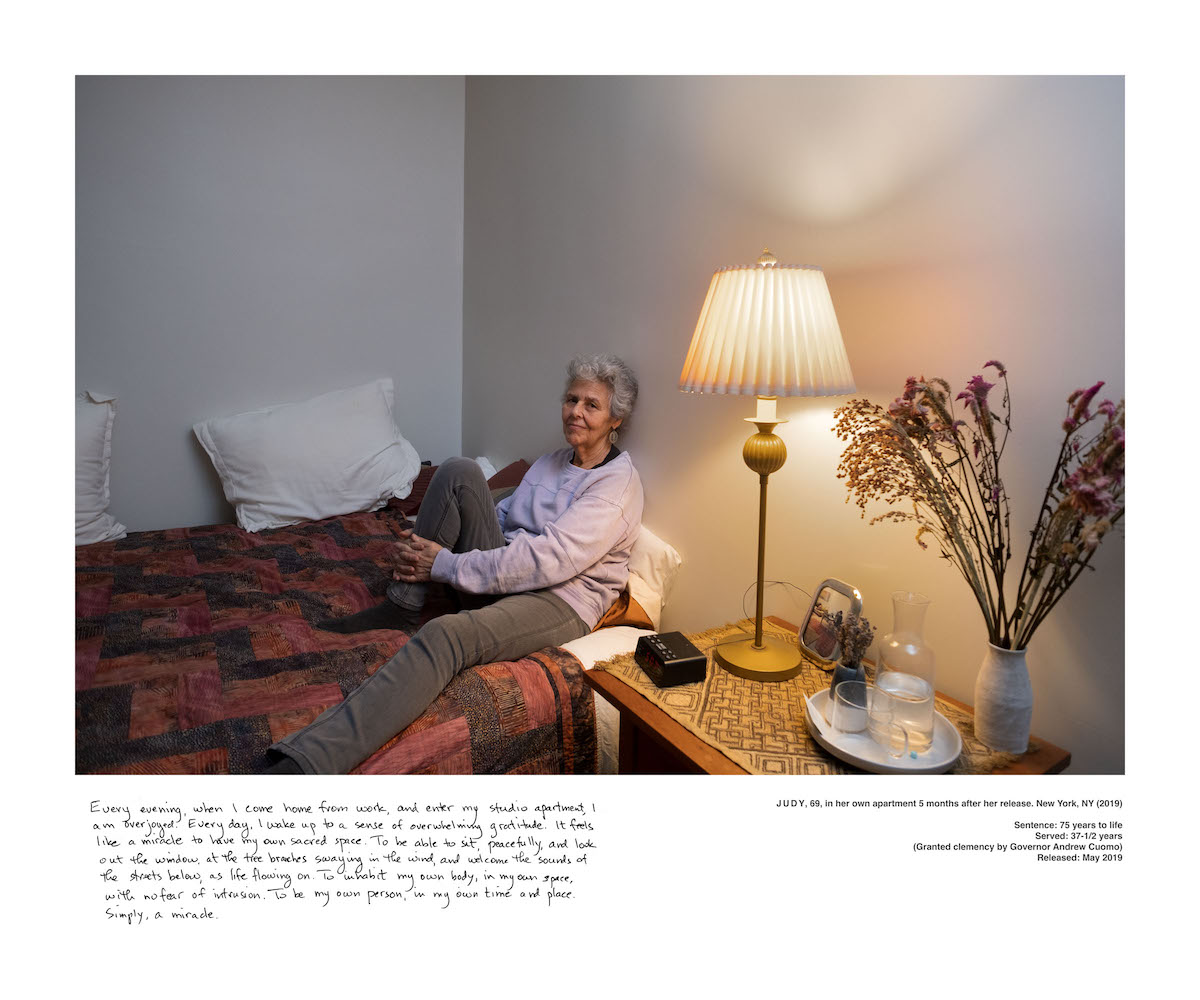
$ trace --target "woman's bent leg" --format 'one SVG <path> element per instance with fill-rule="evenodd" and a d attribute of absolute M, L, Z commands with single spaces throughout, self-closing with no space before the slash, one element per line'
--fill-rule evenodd
<path fill-rule="evenodd" d="M 486 481 L 478 464 L 468 458 L 451 458 L 439 466 L 432 479 L 420 507 L 414 528 L 416 534 L 457 552 L 501 547 L 506 544 Z M 345 617 L 315 623 L 318 628 L 339 633 L 354 633 L 375 629 L 412 631 L 419 626 L 428 584 L 395 582 L 388 585 L 385 602 Z"/>
<path fill-rule="evenodd" d="M 279 741 L 271 748 L 292 758 L 305 773 L 346 773 L 416 719 L 437 697 L 454 676 L 463 669 L 483 663 L 518 659 L 546 646 L 558 645 L 586 634 L 590 630 L 571 607 L 547 590 L 507 596 L 488 606 L 437 618 L 425 624 L 391 660 L 346 697 L 342 703 L 327 710 L 306 728 Z"/>
<path fill-rule="evenodd" d="M 478 463 L 468 458 L 450 458 L 438 467 L 423 498 L 416 518 L 414 530 L 418 536 L 432 540 L 456 553 L 481 549 L 499 548 L 506 544 L 486 480 Z M 424 605 L 427 583 L 404 583 L 396 581 L 389 585 L 387 592 L 388 599 L 401 607 L 419 609 Z"/>

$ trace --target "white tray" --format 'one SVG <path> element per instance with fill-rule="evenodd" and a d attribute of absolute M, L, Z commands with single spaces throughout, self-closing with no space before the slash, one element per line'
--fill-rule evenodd
<path fill-rule="evenodd" d="M 946 771 L 955 763 L 962 751 L 962 739 L 956 728 L 940 713 L 935 711 L 932 744 L 929 750 L 915 757 L 894 758 L 866 733 L 856 734 L 837 733 L 825 722 L 824 709 L 829 697 L 829 690 L 825 689 L 807 698 L 806 714 L 809 732 L 820 746 L 839 759 L 872 773 L 938 773 Z"/>

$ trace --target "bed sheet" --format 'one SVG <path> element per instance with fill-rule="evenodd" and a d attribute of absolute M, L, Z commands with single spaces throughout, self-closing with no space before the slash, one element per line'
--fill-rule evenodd
<path fill-rule="evenodd" d="M 597 663 L 617 655 L 633 652 L 640 636 L 654 634 L 653 630 L 622 626 L 603 629 L 564 644 L 562 648 L 576 657 L 585 670 L 589 670 Z M 597 739 L 597 772 L 603 774 L 618 774 L 619 714 L 615 707 L 593 690 Z"/>
<path fill-rule="evenodd" d="M 380 601 L 390 577 L 390 553 L 405 522 L 398 504 L 384 509 L 251 534 L 231 524 L 134 533 L 121 540 L 77 547 L 76 692 L 76 770 L 80 773 L 253 773 L 264 765 L 266 748 L 340 701 L 408 641 L 404 633 L 381 630 L 345 636 L 316 629 L 313 622 L 358 611 Z M 596 765 L 595 706 L 579 661 L 569 653 L 552 647 L 513 663 L 487 664 L 462 672 L 419 719 L 358 767 L 363 773 L 593 773 Z M 428 617 L 455 609 L 444 593 L 425 608 Z"/>

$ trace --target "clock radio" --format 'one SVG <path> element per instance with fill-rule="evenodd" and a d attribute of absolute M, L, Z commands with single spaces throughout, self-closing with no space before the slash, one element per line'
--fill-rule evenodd
<path fill-rule="evenodd" d="M 638 640 L 634 656 L 637 663 L 658 687 L 668 687 L 705 680 L 707 659 L 680 631 L 643 636 Z"/>

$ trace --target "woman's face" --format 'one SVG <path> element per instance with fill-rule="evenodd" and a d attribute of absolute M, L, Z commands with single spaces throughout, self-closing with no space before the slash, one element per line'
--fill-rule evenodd
<path fill-rule="evenodd" d="M 576 381 L 568 389 L 562 405 L 562 418 L 565 441 L 574 448 L 577 454 L 591 454 L 601 449 L 601 445 L 606 442 L 611 431 L 620 425 L 621 421 L 613 419 L 610 411 L 611 391 L 604 383 L 592 381 Z"/>

